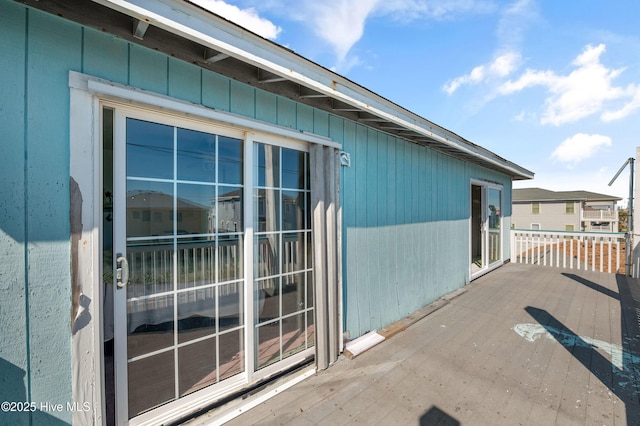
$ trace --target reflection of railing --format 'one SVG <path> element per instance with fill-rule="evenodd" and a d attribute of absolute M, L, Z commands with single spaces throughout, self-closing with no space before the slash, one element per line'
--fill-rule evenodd
<path fill-rule="evenodd" d="M 178 303 L 178 319 L 194 315 L 214 317 L 216 308 L 215 293 L 218 287 L 218 317 L 227 315 L 223 301 L 228 301 L 237 316 L 244 285 L 243 279 L 243 241 L 237 238 L 226 241 L 219 241 L 217 247 L 217 278 L 216 274 L 216 248 L 213 241 L 191 241 L 180 243 L 177 248 L 178 278 L 178 298 L 174 301 L 173 288 L 173 247 L 171 243 L 164 243 L 129 245 L 127 255 L 129 264 L 130 278 L 127 288 L 128 296 L 128 312 L 130 316 L 130 331 L 143 324 L 159 324 L 173 320 L 174 312 L 174 303 Z M 276 239 L 263 236 L 258 239 L 256 258 L 258 276 L 265 277 L 305 270 L 305 259 L 303 234 L 286 235 L 282 236 L 282 252 L 279 256 L 273 249 Z M 265 293 L 274 294 L 279 280 L 265 279 L 257 282 L 257 300 Z M 283 275 L 283 285 L 295 282 L 296 277 L 292 275 Z"/>
<path fill-rule="evenodd" d="M 496 229 L 490 229 L 488 234 L 489 238 L 489 263 L 492 263 L 501 259 L 500 255 L 501 247 L 500 240 L 501 234 L 499 229 L 495 230 Z"/>
<path fill-rule="evenodd" d="M 282 235 L 282 252 L 279 257 L 277 247 L 278 235 L 265 235 L 258 237 L 257 256 L 257 277 L 267 277 L 279 274 L 279 265 L 282 264 L 282 273 L 288 273 L 297 271 L 301 271 L 305 269 L 305 257 L 303 249 L 305 246 L 304 241 L 299 238 L 300 234 Z M 268 289 L 272 289 L 273 284 L 270 284 L 271 280 L 267 280 L 261 284 L 260 290 Z"/>
<path fill-rule="evenodd" d="M 178 319 L 194 316 L 216 317 L 216 306 L 215 299 L 216 289 L 215 246 L 213 241 L 189 241 L 179 243 L 177 249 L 178 275 L 178 298 L 174 301 L 173 288 L 173 256 L 174 252 L 172 244 L 129 245 L 127 255 L 129 264 L 130 278 L 127 288 L 128 296 L 129 330 L 133 331 L 137 326 L 144 324 L 159 324 L 174 320 L 174 303 L 178 303 Z M 242 240 L 236 238 L 229 240 L 218 241 L 218 282 L 228 282 L 218 286 L 219 303 L 217 316 L 237 316 L 242 292 L 242 283 L 235 280 L 242 278 Z M 229 306 L 224 306 L 223 301 Z"/>
<path fill-rule="evenodd" d="M 573 269 L 579 269 L 606 272 L 624 272 L 624 266 L 625 238 L 623 233 L 543 231 L 521 230 L 511 230 L 511 260 L 518 263 L 535 264 Z"/>

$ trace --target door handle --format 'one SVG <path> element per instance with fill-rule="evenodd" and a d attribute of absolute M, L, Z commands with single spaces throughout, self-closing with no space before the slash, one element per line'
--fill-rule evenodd
<path fill-rule="evenodd" d="M 116 283 L 118 288 L 124 288 L 128 284 L 129 276 L 129 270 L 127 258 L 118 252 L 116 260 Z"/>

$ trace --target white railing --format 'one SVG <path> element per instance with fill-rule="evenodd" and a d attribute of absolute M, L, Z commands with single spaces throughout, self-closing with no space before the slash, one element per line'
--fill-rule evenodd
<path fill-rule="evenodd" d="M 516 263 L 533 264 L 573 269 L 618 273 L 625 273 L 625 233 L 585 232 L 551 231 L 544 231 L 511 229 L 511 261 Z"/>
<path fill-rule="evenodd" d="M 613 221 L 618 220 L 617 210 L 582 210 L 582 220 L 605 221 Z"/>

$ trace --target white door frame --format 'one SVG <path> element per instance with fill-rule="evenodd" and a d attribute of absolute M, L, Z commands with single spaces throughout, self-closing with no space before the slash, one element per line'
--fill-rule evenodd
<path fill-rule="evenodd" d="M 504 249 L 503 245 L 504 241 L 504 218 L 502 214 L 504 210 L 504 188 L 502 185 L 486 181 L 474 179 L 470 179 L 469 188 L 470 213 L 469 226 L 469 251 L 468 260 L 470 281 L 502 265 L 504 258 Z M 500 258 L 493 263 L 489 263 L 489 241 L 488 206 L 488 189 L 494 189 L 500 191 L 501 195 L 500 200 L 500 208 L 501 212 L 500 219 Z M 473 272 L 473 250 L 472 246 L 473 240 L 473 219 L 472 215 L 473 211 L 473 186 L 479 186 L 481 190 L 481 212 L 482 216 L 480 229 L 481 249 L 482 266 L 478 271 Z"/>
<path fill-rule="evenodd" d="M 106 420 L 104 386 L 103 326 L 104 322 L 101 295 L 103 270 L 101 254 L 103 237 L 102 232 L 103 209 L 102 188 L 102 139 L 101 116 L 103 103 L 131 106 L 141 109 L 151 109 L 159 114 L 164 110 L 185 119 L 192 117 L 226 127 L 246 130 L 245 144 L 252 145 L 253 135 L 260 134 L 263 142 L 278 140 L 280 145 L 296 145 L 302 142 L 340 148 L 339 144 L 325 137 L 278 126 L 229 113 L 218 111 L 143 90 L 133 88 L 70 70 L 69 75 L 70 100 L 70 176 L 78 185 L 82 198 L 82 248 L 77 259 L 79 270 L 78 282 L 82 285 L 82 294 L 88 297 L 91 302 L 92 318 L 88 326 L 74 334 L 72 347 L 73 377 L 73 401 L 89 402 L 93 409 L 89 411 L 74 411 L 74 423 L 85 424 L 103 424 Z M 202 395 L 197 392 L 180 399 L 182 408 L 161 414 L 163 421 L 171 421 L 198 409 L 211 400 L 212 395 Z M 278 372 L 274 365 L 258 371 L 253 378 L 267 377 Z M 150 416 L 134 424 L 153 423 L 158 421 L 158 416 Z M 252 149 L 245 149 L 245 156 L 252 156 Z M 92 362 L 86 362 L 88 353 L 92 354 Z M 245 261 L 245 268 L 254 266 Z M 245 171 L 253 166 L 245 164 Z M 251 178 L 251 171 L 245 177 Z"/>

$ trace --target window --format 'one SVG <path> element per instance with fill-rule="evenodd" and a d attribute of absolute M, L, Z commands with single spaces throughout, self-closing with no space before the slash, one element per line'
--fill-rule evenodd
<path fill-rule="evenodd" d="M 540 212 L 540 203 L 538 202 L 532 202 L 531 207 L 531 213 L 534 214 L 539 214 Z"/>
<path fill-rule="evenodd" d="M 568 224 L 570 225 L 565 225 L 565 231 L 574 231 L 575 229 L 574 230 L 574 225 L 572 224 Z"/>
<path fill-rule="evenodd" d="M 541 228 L 540 229 L 540 224 L 538 223 L 532 223 L 531 226 L 531 230 L 540 230 Z"/>
<path fill-rule="evenodd" d="M 565 205 L 565 214 L 574 214 L 575 212 L 574 203 L 572 202 L 566 202 Z"/>

